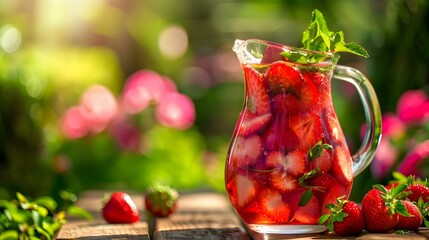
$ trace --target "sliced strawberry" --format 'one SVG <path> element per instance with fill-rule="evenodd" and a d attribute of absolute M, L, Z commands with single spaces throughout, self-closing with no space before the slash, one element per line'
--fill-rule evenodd
<path fill-rule="evenodd" d="M 324 137 L 328 139 L 326 140 L 329 141 L 332 139 L 336 141 L 344 140 L 343 139 L 343 133 L 340 125 L 336 115 L 333 113 L 329 113 L 328 111 L 328 113 L 324 115 L 324 121 L 327 133 L 329 135 Z"/>
<path fill-rule="evenodd" d="M 331 169 L 332 165 L 333 157 L 332 151 L 327 149 L 323 149 L 322 152 L 321 156 L 318 157 L 312 161 L 311 161 L 310 165 L 311 169 L 316 169 L 316 168 L 323 173 L 323 172 L 327 172 Z"/>
<path fill-rule="evenodd" d="M 294 217 L 293 215 L 294 220 L 295 220 L 301 223 L 308 224 L 317 224 L 319 218 L 321 214 L 320 205 L 318 199 L 313 195 L 310 201 L 304 206 L 299 206 L 299 205 L 295 208 Z"/>
<path fill-rule="evenodd" d="M 336 203 L 336 199 L 343 196 L 347 199 L 350 193 L 351 192 L 342 185 L 337 183 L 332 186 L 325 196 L 325 197 L 322 202 L 321 208 L 322 208 L 321 212 L 322 216 L 324 214 L 328 214 L 330 210 L 325 207 L 329 204 L 334 204 Z"/>
<path fill-rule="evenodd" d="M 331 88 L 330 85 L 330 81 L 326 74 L 325 74 L 318 72 L 306 72 L 302 74 L 302 75 L 305 80 L 310 81 L 316 86 L 320 93 L 321 92 L 330 92 L 329 89 Z"/>
<path fill-rule="evenodd" d="M 272 152 L 267 156 L 266 161 L 267 165 L 275 167 L 279 167 L 284 170 L 294 175 L 295 176 L 299 176 L 303 174 L 305 170 L 306 164 L 306 157 L 305 153 L 299 150 L 295 150 L 297 151 L 290 152 L 286 155 L 285 155 L 280 151 L 276 151 Z"/>
<path fill-rule="evenodd" d="M 300 111 L 307 111 L 315 109 L 316 107 L 321 105 L 320 100 L 320 95 L 317 89 L 313 83 L 312 81 L 306 81 L 302 84 L 302 88 L 296 93 L 299 103 Z"/>
<path fill-rule="evenodd" d="M 353 164 L 352 160 L 349 154 L 347 154 L 343 148 L 339 146 L 337 146 L 334 151 L 334 158 L 332 170 L 333 170 L 334 175 L 337 179 L 339 181 L 344 185 L 347 186 L 351 184 L 353 180 L 353 169 L 352 171 Z"/>
<path fill-rule="evenodd" d="M 284 122 L 281 118 L 275 118 L 269 128 L 265 132 L 263 136 L 264 141 L 266 149 L 270 151 L 275 151 L 282 150 L 289 151 L 296 150 L 299 144 L 299 140 L 297 136 Z"/>
<path fill-rule="evenodd" d="M 290 127 L 298 137 L 300 141 L 299 147 L 302 151 L 306 152 L 319 141 L 323 139 L 323 132 L 321 120 L 319 116 L 314 113 L 308 112 L 306 113 L 300 113 L 293 115 L 289 117 L 288 122 Z"/>
<path fill-rule="evenodd" d="M 336 183 L 338 181 L 328 173 L 324 173 L 319 175 L 318 175 L 313 178 L 309 179 L 306 183 L 312 190 L 313 194 L 318 198 L 320 202 L 322 202 L 325 196 Z"/>
<path fill-rule="evenodd" d="M 287 172 L 278 169 L 278 170 L 271 172 L 270 177 L 270 183 L 272 187 L 284 193 L 290 192 L 298 188 L 298 179 L 294 176 Z"/>
<path fill-rule="evenodd" d="M 238 136 L 234 142 L 231 149 L 231 153 L 230 160 L 232 165 L 236 167 L 242 167 L 246 166 L 251 165 L 257 162 L 259 156 L 260 156 L 262 149 L 262 138 L 257 135 L 253 135 L 246 138 Z"/>
<path fill-rule="evenodd" d="M 234 189 L 236 194 L 233 197 L 233 202 L 240 208 L 244 207 L 251 203 L 255 199 L 256 193 L 256 183 L 247 177 L 243 175 L 237 175 L 234 179 Z"/>
<path fill-rule="evenodd" d="M 271 219 L 277 223 L 285 223 L 289 221 L 291 214 L 292 209 L 290 205 L 282 200 L 282 196 L 277 190 L 271 189 L 264 189 L 258 196 L 258 205 L 262 212 Z"/>
<path fill-rule="evenodd" d="M 285 60 L 285 59 L 281 54 L 283 51 L 284 50 L 279 47 L 273 46 L 268 46 L 266 50 L 260 63 L 263 64 L 267 64 L 272 63 L 276 61 Z"/>
<path fill-rule="evenodd" d="M 243 136 L 247 136 L 256 132 L 262 129 L 269 124 L 270 121 L 273 115 L 269 112 L 261 115 L 257 115 L 242 113 L 242 116 L 239 118 L 241 119 L 237 129 L 239 135 Z"/>
<path fill-rule="evenodd" d="M 273 113 L 279 113 L 288 115 L 297 113 L 300 109 L 299 110 L 300 105 L 298 97 L 294 94 L 285 94 L 281 93 L 276 95 L 272 97 L 272 107 Z"/>
<path fill-rule="evenodd" d="M 264 82 L 262 75 L 252 68 L 245 65 L 244 70 L 246 93 L 246 98 L 245 103 L 246 109 L 249 113 L 257 115 L 262 115 L 266 113 L 270 112 L 270 101 L 267 89 Z"/>
<path fill-rule="evenodd" d="M 267 72 L 266 77 L 269 87 L 271 93 L 276 94 L 282 93 L 285 94 L 293 94 L 301 89 L 302 85 L 302 79 L 300 73 L 295 69 L 289 65 L 284 62 L 274 62 L 271 66 Z"/>

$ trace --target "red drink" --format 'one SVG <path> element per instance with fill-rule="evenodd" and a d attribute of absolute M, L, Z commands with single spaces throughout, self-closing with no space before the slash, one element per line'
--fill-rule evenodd
<path fill-rule="evenodd" d="M 336 202 L 336 198 L 343 196 L 347 198 L 351 191 L 353 179 L 353 163 L 332 103 L 330 80 L 333 73 L 334 65 L 330 63 L 300 64 L 274 59 L 274 62 L 264 64 L 243 64 L 246 95 L 245 103 L 236 126 L 228 154 L 225 173 L 227 194 L 236 212 L 251 230 L 263 232 L 275 232 L 278 225 L 293 230 L 295 225 L 316 225 L 320 216 L 326 212 L 325 205 Z M 315 231 L 323 231 L 323 226 L 316 226 Z"/>

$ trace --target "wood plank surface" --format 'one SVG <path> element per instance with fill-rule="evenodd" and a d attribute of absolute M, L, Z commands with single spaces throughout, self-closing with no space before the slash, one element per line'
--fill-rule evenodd
<path fill-rule="evenodd" d="M 167 218 L 159 218 L 147 224 L 143 212 L 141 212 L 141 220 L 135 224 L 107 224 L 101 217 L 101 209 L 104 192 L 98 191 L 90 191 L 80 196 L 77 205 L 91 212 L 96 219 L 93 221 L 85 221 L 76 219 L 72 219 L 63 226 L 56 239 L 149 239 L 160 240 L 187 239 L 191 240 L 194 239 L 215 240 L 219 239 L 232 240 L 268 239 L 267 236 L 254 234 L 251 238 L 243 228 L 238 218 L 233 211 L 225 195 L 219 193 L 209 192 L 201 192 L 181 193 L 179 199 L 177 212 Z M 429 229 L 425 228 L 421 228 L 417 233 L 410 233 L 400 234 L 396 233 L 376 234 L 364 232 L 358 236 L 350 237 L 339 237 L 328 233 L 307 235 L 270 236 L 270 239 L 297 239 L 301 240 L 308 239 L 367 239 L 371 240 L 388 239 L 418 240 L 429 239 Z M 130 194 L 140 210 L 143 210 L 143 198 L 141 194 Z"/>

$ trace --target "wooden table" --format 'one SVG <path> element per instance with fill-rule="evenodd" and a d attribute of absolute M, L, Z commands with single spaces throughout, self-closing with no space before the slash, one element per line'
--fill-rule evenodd
<path fill-rule="evenodd" d="M 58 234 L 57 239 L 118 239 L 170 240 L 177 239 L 190 240 L 194 239 L 211 240 L 224 239 L 239 240 L 248 240 L 252 239 L 243 229 L 238 219 L 232 210 L 225 196 L 219 193 L 207 192 L 182 193 L 179 198 L 178 211 L 169 217 L 152 221 L 149 226 L 143 218 L 140 222 L 133 224 L 107 224 L 101 217 L 100 211 L 104 192 L 98 191 L 90 191 L 81 195 L 77 205 L 91 212 L 96 219 L 92 221 L 87 221 L 72 219 L 66 223 Z M 327 234 L 299 235 L 295 235 L 276 239 L 393 239 L 414 239 L 412 240 L 429 239 L 429 229 L 421 228 L 417 233 L 397 234 L 393 233 L 385 234 L 375 234 L 363 233 L 359 236 L 355 237 L 339 237 Z M 143 205 L 143 197 L 139 194 L 130 194 L 133 199 L 141 210 Z M 264 236 L 252 236 L 256 239 L 264 239 Z"/>

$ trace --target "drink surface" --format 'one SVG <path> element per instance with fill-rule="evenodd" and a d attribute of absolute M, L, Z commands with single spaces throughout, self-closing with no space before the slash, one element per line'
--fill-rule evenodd
<path fill-rule="evenodd" d="M 317 225 L 319 217 L 327 211 L 325 205 L 335 202 L 338 197 L 349 196 L 353 181 L 352 160 L 332 103 L 330 80 L 333 72 L 333 66 L 325 63 L 309 65 L 277 61 L 269 63 L 255 64 L 243 64 L 245 83 L 245 101 L 236 126 L 228 153 L 225 174 L 227 194 L 236 212 L 245 223 L 250 226 L 279 225 Z"/>

